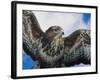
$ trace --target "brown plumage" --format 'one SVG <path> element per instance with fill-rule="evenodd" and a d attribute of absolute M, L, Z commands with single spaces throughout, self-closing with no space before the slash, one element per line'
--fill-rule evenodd
<path fill-rule="evenodd" d="M 82 43 L 85 42 L 87 49 L 90 49 L 90 37 L 88 33 L 86 33 L 91 31 L 85 30 L 78 30 L 73 33 L 67 37 L 63 38 L 62 34 L 63 35 L 64 34 L 63 29 L 59 26 L 52 26 L 45 32 L 42 31 L 38 22 L 33 12 L 31 11 L 23 10 L 23 48 L 26 53 L 34 60 L 38 60 L 39 62 L 40 67 L 43 68 L 60 67 L 65 66 L 69 66 L 73 65 L 77 63 L 85 63 L 90 64 L 90 52 L 87 52 Z M 80 49 L 82 49 L 81 52 L 80 51 L 79 53 Z M 75 53 L 73 52 L 76 51 Z M 82 51 L 83 49 L 83 53 Z M 86 53 L 88 54 L 85 54 Z"/>

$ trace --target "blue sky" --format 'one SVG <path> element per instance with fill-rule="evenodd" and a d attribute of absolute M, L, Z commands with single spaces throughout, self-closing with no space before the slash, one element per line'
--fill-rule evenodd
<path fill-rule="evenodd" d="M 86 25 L 88 25 L 88 23 L 89 23 L 91 18 L 91 14 L 87 13 L 84 13 L 83 16 L 83 20 Z"/>
<path fill-rule="evenodd" d="M 57 25 L 63 28 L 64 30 L 65 36 L 67 36 L 73 32 L 74 31 L 81 28 L 88 29 L 90 29 L 91 24 L 90 19 L 91 21 L 91 14 L 89 13 L 61 13 L 47 12 L 41 12 L 33 11 L 35 14 L 41 27 L 44 32 L 51 26 L 53 25 Z M 23 59 L 22 57 L 23 61 L 22 59 L 23 67 L 23 69 L 32 69 L 33 66 L 37 66 L 35 65 L 39 62 L 35 61 L 34 61 L 30 58 L 31 57 L 25 54 L 27 53 L 23 52 Z"/>
<path fill-rule="evenodd" d="M 22 55 L 23 59 L 22 57 L 23 61 L 22 59 L 23 67 L 22 65 L 23 69 L 32 69 L 32 67 L 36 67 L 35 66 L 38 62 L 37 61 L 33 61 L 30 56 L 29 56 L 24 52 Z"/>

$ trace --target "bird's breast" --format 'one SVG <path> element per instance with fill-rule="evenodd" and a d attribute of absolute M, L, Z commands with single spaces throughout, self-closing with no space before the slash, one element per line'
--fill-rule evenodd
<path fill-rule="evenodd" d="M 48 62 L 54 62 L 62 58 L 64 49 L 64 41 L 62 39 L 58 39 L 56 40 L 50 41 L 52 42 L 44 46 L 40 49 L 40 55 L 43 61 Z"/>

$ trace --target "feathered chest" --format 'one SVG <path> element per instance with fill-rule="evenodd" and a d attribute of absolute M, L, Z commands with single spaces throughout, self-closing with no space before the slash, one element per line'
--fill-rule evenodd
<path fill-rule="evenodd" d="M 43 52 L 49 56 L 54 57 L 54 56 L 58 56 L 59 54 L 63 54 L 64 44 L 64 42 L 62 38 L 57 38 L 59 39 L 55 39 L 47 43 L 44 42 L 46 41 L 42 42 L 46 45 L 41 47 L 43 48 Z"/>
<path fill-rule="evenodd" d="M 64 42 L 62 38 L 57 38 L 59 39 L 53 39 L 52 41 L 48 42 L 46 40 L 42 41 L 40 45 L 39 44 L 40 48 L 39 51 L 41 59 L 44 61 L 52 63 L 50 62 L 54 62 L 60 59 L 61 57 L 62 59 L 64 48 Z"/>

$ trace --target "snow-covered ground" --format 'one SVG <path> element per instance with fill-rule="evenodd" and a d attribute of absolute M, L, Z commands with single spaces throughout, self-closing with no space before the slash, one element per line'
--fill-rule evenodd
<path fill-rule="evenodd" d="M 85 64 L 81 63 L 77 65 L 72 66 L 75 67 L 88 67 L 92 65 L 88 64 Z"/>

